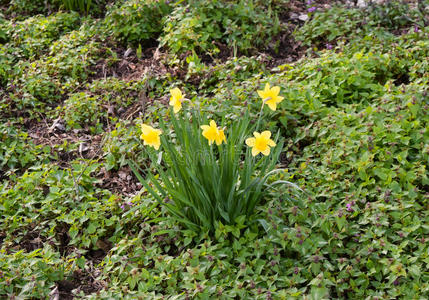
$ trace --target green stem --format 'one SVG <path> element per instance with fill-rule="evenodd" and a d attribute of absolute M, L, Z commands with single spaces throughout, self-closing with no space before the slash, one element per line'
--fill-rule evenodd
<path fill-rule="evenodd" d="M 258 119 L 255 131 L 258 132 L 262 116 L 264 104 L 265 104 L 263 101 L 261 108 L 261 110 L 260 110 Z"/>

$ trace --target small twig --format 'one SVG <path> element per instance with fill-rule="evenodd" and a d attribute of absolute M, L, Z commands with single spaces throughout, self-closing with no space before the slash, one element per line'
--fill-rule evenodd
<path fill-rule="evenodd" d="M 36 111 L 40 116 L 45 124 L 46 128 L 49 128 L 49 126 L 44 115 L 43 114 L 36 110 Z"/>
<path fill-rule="evenodd" d="M 70 169 L 70 173 L 71 173 L 74 185 L 76 196 L 75 194 L 76 198 L 78 198 L 79 194 L 78 184 L 76 179 L 75 177 L 72 169 Z"/>
<path fill-rule="evenodd" d="M 107 123 L 108 131 L 111 132 L 111 129 L 109 119 L 110 112 L 111 108 L 110 97 L 108 97 L 108 103 L 107 116 L 107 120 L 106 118 Z M 114 114 L 114 109 L 113 112 Z"/>

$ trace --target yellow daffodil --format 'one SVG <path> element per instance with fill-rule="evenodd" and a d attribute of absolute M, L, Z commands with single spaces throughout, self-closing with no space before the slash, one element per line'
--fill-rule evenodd
<path fill-rule="evenodd" d="M 153 147 L 157 150 L 159 149 L 160 145 L 160 136 L 162 133 L 162 131 L 158 129 L 154 129 L 154 128 L 148 125 L 142 123 L 141 128 L 142 131 L 141 138 L 144 142 L 144 145 L 148 145 Z"/>
<path fill-rule="evenodd" d="M 258 94 L 262 99 L 264 104 L 266 103 L 269 107 L 271 110 L 275 111 L 278 103 L 279 103 L 285 98 L 280 96 L 279 97 L 280 87 L 274 85 L 271 89 L 269 83 L 266 83 L 265 88 L 264 90 L 257 90 Z"/>
<path fill-rule="evenodd" d="M 224 133 L 224 129 L 219 130 L 214 120 L 211 120 L 209 124 L 211 125 L 202 125 L 201 128 L 203 130 L 202 134 L 208 141 L 210 146 L 214 141 L 218 145 L 222 144 L 222 142 L 226 142 L 226 138 Z"/>
<path fill-rule="evenodd" d="M 250 147 L 252 147 L 252 155 L 255 156 L 261 153 L 266 156 L 270 154 L 270 147 L 272 147 L 276 146 L 276 145 L 273 140 L 270 139 L 271 135 L 271 131 L 263 131 L 262 133 L 254 132 L 254 137 L 248 138 L 245 140 L 246 144 Z"/>
<path fill-rule="evenodd" d="M 218 129 L 218 134 L 216 138 L 216 144 L 218 145 L 222 144 L 223 141 L 226 145 L 226 138 L 224 133 L 224 129 L 220 129 L 219 131 Z"/>
<path fill-rule="evenodd" d="M 171 98 L 170 96 L 170 100 L 169 104 L 174 107 L 173 108 L 174 113 L 178 113 L 180 110 L 182 106 L 182 102 L 184 99 L 184 98 L 180 89 L 176 87 L 171 90 L 170 89 Z"/>

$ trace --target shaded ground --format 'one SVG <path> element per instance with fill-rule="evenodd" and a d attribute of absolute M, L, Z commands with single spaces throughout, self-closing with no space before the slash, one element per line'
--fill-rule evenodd
<path fill-rule="evenodd" d="M 52 290 L 51 294 L 51 298 L 57 296 L 61 299 L 75 299 L 74 295 L 79 294 L 81 291 L 85 294 L 90 294 L 101 290 L 102 289 L 107 287 L 107 283 L 96 279 L 99 275 L 101 271 L 94 268 L 91 263 L 90 268 L 88 268 L 83 271 L 79 269 L 75 271 L 71 277 L 67 279 L 61 280 L 56 282 L 56 287 Z"/>
<path fill-rule="evenodd" d="M 31 121 L 28 127 L 28 134 L 36 145 L 47 145 L 52 149 L 58 158 L 57 164 L 65 167 L 68 166 L 68 162 L 77 158 L 92 159 L 100 158 L 99 157 L 102 152 L 101 146 L 102 139 L 102 135 L 91 135 L 90 133 L 83 130 L 76 129 L 67 131 L 61 119 L 52 120 L 46 120 L 39 122 Z M 78 145 L 76 150 L 71 150 L 63 149 L 59 151 L 55 150 L 65 143 Z"/>
<path fill-rule="evenodd" d="M 106 189 L 112 192 L 112 193 L 121 195 L 127 197 L 134 195 L 141 189 L 142 185 L 135 176 L 131 169 L 127 167 L 122 168 L 117 171 L 113 170 L 108 171 L 103 167 L 98 174 L 94 175 L 102 181 L 98 185 L 98 187 Z"/>

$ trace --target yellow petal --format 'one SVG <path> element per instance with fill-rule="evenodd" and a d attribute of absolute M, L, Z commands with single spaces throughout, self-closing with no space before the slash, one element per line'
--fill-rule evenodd
<path fill-rule="evenodd" d="M 268 147 L 260 153 L 262 153 L 262 154 L 266 156 L 270 154 L 270 148 Z"/>
<path fill-rule="evenodd" d="M 266 93 L 270 91 L 270 84 L 268 83 L 266 83 L 265 87 L 264 92 L 266 92 Z"/>
<path fill-rule="evenodd" d="M 267 143 L 269 146 L 274 147 L 276 146 L 276 144 L 273 140 L 269 139 Z"/>
<path fill-rule="evenodd" d="M 218 134 L 216 138 L 216 144 L 218 145 L 222 144 L 223 140 L 226 144 L 226 138 L 224 134 L 224 130 L 220 130 L 219 129 Z"/>
<path fill-rule="evenodd" d="M 255 148 L 257 147 L 253 147 L 252 150 L 252 156 L 255 156 L 259 154 L 261 152 Z"/>
<path fill-rule="evenodd" d="M 174 105 L 174 110 L 173 108 L 174 113 L 178 113 L 180 110 L 182 106 L 181 102 L 179 101 L 177 101 Z"/>
<path fill-rule="evenodd" d="M 170 90 L 170 92 L 172 96 L 173 97 L 177 100 L 181 99 L 182 97 L 182 93 L 180 89 L 176 87 L 177 88 L 172 88 L 174 89 Z"/>
<path fill-rule="evenodd" d="M 151 126 L 145 124 L 141 124 L 141 129 L 143 134 L 146 135 L 150 133 L 153 129 Z"/>
<path fill-rule="evenodd" d="M 269 131 L 263 131 L 261 134 L 261 136 L 267 139 L 270 139 L 271 135 L 271 132 Z"/>
<path fill-rule="evenodd" d="M 255 138 L 259 138 L 260 137 L 260 133 L 256 132 L 253 133 L 253 134 Z"/>
<path fill-rule="evenodd" d="M 279 86 L 275 86 L 271 88 L 271 92 L 275 94 L 276 95 L 278 95 L 280 91 L 280 87 Z"/>
<path fill-rule="evenodd" d="M 209 129 L 211 127 L 207 125 L 202 125 L 199 127 L 205 131 Z"/>
<path fill-rule="evenodd" d="M 281 96 L 277 96 L 276 98 L 276 102 L 279 103 L 285 98 Z"/>
<path fill-rule="evenodd" d="M 210 127 L 213 127 L 217 129 L 217 126 L 214 120 L 211 120 L 209 124 L 210 124 Z"/>
<path fill-rule="evenodd" d="M 263 100 L 267 98 L 266 93 L 264 91 L 260 90 L 257 91 L 258 94 L 262 99 Z"/>
<path fill-rule="evenodd" d="M 209 141 L 209 144 L 212 144 L 216 139 L 218 134 L 217 129 L 215 129 L 211 127 L 209 127 L 209 129 L 203 131 L 202 135 Z"/>
<path fill-rule="evenodd" d="M 222 139 L 225 144 L 227 144 L 226 136 L 225 135 L 222 129 Z"/>
<path fill-rule="evenodd" d="M 256 146 L 255 145 L 255 143 L 256 139 L 251 137 L 252 138 L 247 138 L 245 142 L 247 146 L 252 147 Z"/>
<path fill-rule="evenodd" d="M 271 110 L 275 111 L 276 109 L 276 105 L 275 101 L 267 101 L 266 104 L 268 105 Z"/>

